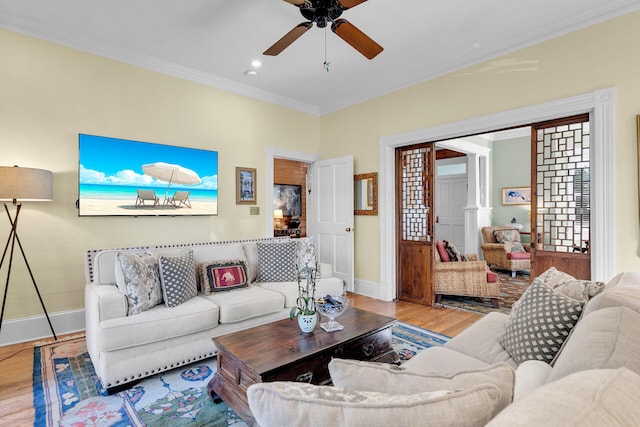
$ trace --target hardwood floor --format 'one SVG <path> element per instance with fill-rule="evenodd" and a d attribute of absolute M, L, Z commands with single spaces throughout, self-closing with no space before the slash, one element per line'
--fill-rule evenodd
<path fill-rule="evenodd" d="M 32 390 L 33 356 L 33 347 L 35 342 L 29 342 L 8 346 L 0 347 L 0 426 L 32 426 L 34 421 L 33 397 Z M 395 302 L 386 302 L 355 294 L 350 294 L 351 304 L 355 307 L 396 318 L 403 321 L 450 336 L 455 336 L 479 319 L 482 315 L 451 309 L 428 307 L 413 303 L 401 301 Z M 37 341 L 54 341 L 50 339 Z"/>

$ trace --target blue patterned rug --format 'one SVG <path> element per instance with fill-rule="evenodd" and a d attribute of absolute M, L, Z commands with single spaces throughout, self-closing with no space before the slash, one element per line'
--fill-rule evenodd
<path fill-rule="evenodd" d="M 86 348 L 84 337 L 79 337 L 34 348 L 34 364 L 33 385 L 35 416 L 35 427 L 71 426 L 75 427 L 94 426 L 220 426 L 243 427 L 247 425 L 224 403 L 214 404 L 206 393 L 206 386 L 216 370 L 216 358 L 205 360 L 150 377 L 134 385 L 127 390 L 109 397 L 96 375 Z M 449 337 L 399 321 L 393 326 L 392 335 L 393 347 L 402 360 L 408 360 L 424 348 L 444 344 Z"/>

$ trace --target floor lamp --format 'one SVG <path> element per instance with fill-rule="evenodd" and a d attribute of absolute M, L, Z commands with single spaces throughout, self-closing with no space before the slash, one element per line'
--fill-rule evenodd
<path fill-rule="evenodd" d="M 1 330 L 14 255 L 14 250 L 17 243 L 25 263 L 32 282 L 54 338 L 58 340 L 45 306 L 18 235 L 18 221 L 23 202 L 52 201 L 53 173 L 47 170 L 13 166 L 15 167 L 0 167 L 0 201 L 5 201 L 4 207 L 11 226 L 11 230 L 2 254 L 0 265 L 0 271 L 8 254 L 8 267 L 0 317 L 0 330 Z M 11 216 L 8 205 L 13 205 L 15 209 L 15 217 Z"/>

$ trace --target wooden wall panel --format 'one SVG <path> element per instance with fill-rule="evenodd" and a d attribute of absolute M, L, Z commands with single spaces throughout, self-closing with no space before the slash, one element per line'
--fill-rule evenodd
<path fill-rule="evenodd" d="M 300 218 L 300 223 L 301 237 L 306 237 L 306 205 L 307 199 L 306 178 L 308 171 L 308 164 L 303 162 L 276 158 L 274 161 L 274 184 L 278 184 L 301 185 L 302 189 L 302 214 Z M 290 218 L 284 218 L 284 224 L 287 225 Z"/>

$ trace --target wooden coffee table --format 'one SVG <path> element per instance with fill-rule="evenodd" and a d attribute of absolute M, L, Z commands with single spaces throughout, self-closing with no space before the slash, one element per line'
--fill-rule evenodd
<path fill-rule="evenodd" d="M 297 321 L 286 319 L 237 332 L 212 338 L 218 350 L 217 357 L 217 371 L 208 385 L 207 389 L 214 402 L 224 401 L 250 425 L 255 422 L 249 408 L 246 391 L 249 386 L 256 383 L 275 381 L 297 381 L 315 384 L 324 384 L 331 383 L 327 365 L 333 357 L 349 359 L 389 362 L 395 362 L 397 357 L 392 348 L 391 328 L 395 319 L 350 307 L 336 320 L 345 326 L 344 330 L 327 333 L 317 325 L 313 332 L 305 334 L 300 331 Z"/>

